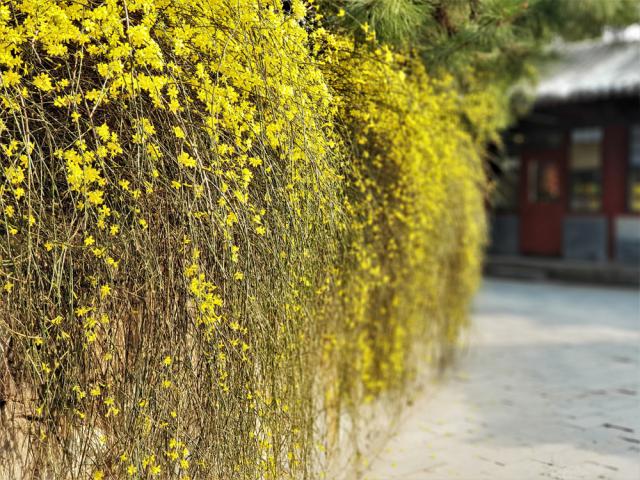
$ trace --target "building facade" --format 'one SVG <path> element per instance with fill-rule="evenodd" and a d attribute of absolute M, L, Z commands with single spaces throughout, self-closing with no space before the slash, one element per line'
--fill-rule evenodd
<path fill-rule="evenodd" d="M 640 40 L 601 40 L 563 46 L 555 62 L 545 73 L 536 90 L 536 99 L 533 109 L 506 133 L 495 206 L 492 216 L 490 254 L 550 257 L 583 261 L 624 263 L 640 265 Z"/>

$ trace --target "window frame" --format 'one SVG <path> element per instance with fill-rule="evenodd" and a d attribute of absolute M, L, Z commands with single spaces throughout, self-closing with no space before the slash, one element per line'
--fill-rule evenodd
<path fill-rule="evenodd" d="M 575 127 L 570 130 L 567 163 L 567 211 L 573 214 L 587 215 L 602 214 L 604 206 L 604 128 L 601 126 L 589 126 L 587 127 Z M 586 208 L 576 208 L 574 201 L 575 195 L 576 175 L 584 174 L 588 172 L 595 175 L 594 183 L 599 187 L 597 200 L 598 202 L 597 208 L 592 209 Z M 573 160 L 574 146 L 579 143 L 585 143 L 583 144 L 596 143 L 598 150 L 598 164 L 597 168 L 589 169 L 575 169 Z M 586 141 L 590 137 L 596 137 L 593 142 Z M 580 142 L 576 141 L 576 137 L 583 137 Z"/>

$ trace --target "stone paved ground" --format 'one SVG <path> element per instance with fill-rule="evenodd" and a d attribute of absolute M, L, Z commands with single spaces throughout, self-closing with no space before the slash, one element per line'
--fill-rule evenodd
<path fill-rule="evenodd" d="M 533 479 L 612 479 L 631 480 L 640 479 L 640 306 L 638 293 L 632 290 L 495 280 L 487 280 L 475 303 L 473 327 L 469 334 L 468 350 L 441 384 L 428 386 L 413 405 L 405 412 L 397 432 L 363 478 L 368 480 Z"/>

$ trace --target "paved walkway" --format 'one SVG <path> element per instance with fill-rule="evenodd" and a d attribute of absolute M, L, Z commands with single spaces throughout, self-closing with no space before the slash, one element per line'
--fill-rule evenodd
<path fill-rule="evenodd" d="M 509 281 L 487 280 L 475 303 L 473 327 L 469 334 L 468 350 L 442 384 L 430 386 L 405 414 L 398 431 L 364 477 L 368 480 L 543 479 L 640 480 L 640 301 L 637 293 L 630 290 Z"/>

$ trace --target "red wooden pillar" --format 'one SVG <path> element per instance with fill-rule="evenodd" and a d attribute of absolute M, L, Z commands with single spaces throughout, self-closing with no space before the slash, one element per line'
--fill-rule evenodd
<path fill-rule="evenodd" d="M 605 126 L 602 150 L 602 159 L 603 163 L 602 172 L 602 210 L 607 219 L 608 227 L 608 252 L 610 260 L 614 258 L 615 238 L 615 218 L 626 211 L 626 185 L 629 151 L 629 132 L 627 126 L 619 124 Z"/>

